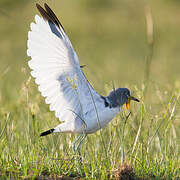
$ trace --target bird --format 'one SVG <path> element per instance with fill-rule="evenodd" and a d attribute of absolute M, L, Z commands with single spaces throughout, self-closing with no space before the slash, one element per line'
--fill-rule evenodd
<path fill-rule="evenodd" d="M 81 145 L 87 135 L 93 133 L 106 126 L 121 110 L 124 105 L 128 110 L 130 107 L 130 101 L 133 100 L 139 102 L 138 98 L 132 97 L 129 88 L 116 88 L 111 91 L 108 96 L 103 96 L 97 93 L 85 76 L 82 69 L 85 66 L 80 66 L 78 57 L 61 23 L 50 7 L 44 2 L 44 8 L 37 3 L 36 6 L 41 16 L 35 14 L 35 22 L 30 23 L 30 31 L 28 32 L 27 49 L 27 55 L 32 58 L 27 62 L 31 70 L 31 75 L 35 78 L 35 82 L 38 86 L 38 89 L 43 97 L 45 97 L 45 103 L 49 105 L 50 111 L 55 111 L 55 116 L 60 119 L 60 124 L 53 128 L 41 133 L 40 136 L 45 136 L 54 133 L 69 133 L 80 134 L 73 144 L 73 149 L 75 153 L 77 149 L 80 156 L 80 151 Z"/>

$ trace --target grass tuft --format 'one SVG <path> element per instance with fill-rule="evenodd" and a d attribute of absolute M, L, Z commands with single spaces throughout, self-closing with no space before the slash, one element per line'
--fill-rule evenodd
<path fill-rule="evenodd" d="M 115 179 L 120 180 L 136 180 L 137 178 L 135 174 L 134 170 L 132 166 L 125 163 L 123 165 L 119 165 L 118 169 L 114 170 L 114 173 Z"/>

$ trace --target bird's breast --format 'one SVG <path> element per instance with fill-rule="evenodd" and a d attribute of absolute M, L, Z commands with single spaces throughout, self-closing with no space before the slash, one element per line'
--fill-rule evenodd
<path fill-rule="evenodd" d="M 118 107 L 114 108 L 104 107 L 104 106 L 100 108 L 93 109 L 87 113 L 85 117 L 86 127 L 87 127 L 86 130 L 87 133 L 92 133 L 100 129 L 105 127 L 116 115 L 120 110 L 122 108 Z"/>

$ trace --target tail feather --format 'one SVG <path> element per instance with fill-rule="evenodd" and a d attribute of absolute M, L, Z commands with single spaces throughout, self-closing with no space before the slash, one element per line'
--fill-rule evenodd
<path fill-rule="evenodd" d="M 55 131 L 54 127 L 53 129 L 51 129 L 47 131 L 41 133 L 40 136 L 45 136 L 50 134 L 54 132 Z"/>
<path fill-rule="evenodd" d="M 69 132 L 70 133 L 75 131 L 72 131 L 71 127 L 72 126 L 66 123 L 62 123 L 60 124 L 56 127 L 52 129 L 45 131 L 40 134 L 40 136 L 45 136 L 50 134 L 53 133 L 61 132 L 62 133 Z"/>

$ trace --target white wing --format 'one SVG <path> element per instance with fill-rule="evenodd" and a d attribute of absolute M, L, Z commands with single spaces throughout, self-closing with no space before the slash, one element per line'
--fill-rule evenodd
<path fill-rule="evenodd" d="M 45 6 L 46 12 L 42 7 L 37 5 L 38 9 L 43 17 L 43 19 L 37 15 L 35 17 L 35 23 L 31 23 L 31 30 L 28 34 L 28 48 L 27 53 L 31 58 L 28 64 L 32 70 L 31 73 L 39 87 L 39 91 L 41 92 L 42 96 L 46 97 L 45 102 L 50 105 L 50 110 L 55 111 L 56 115 L 61 121 L 70 122 L 75 127 L 75 120 L 77 124 L 77 117 L 81 117 L 79 121 L 83 118 L 83 114 L 85 114 L 91 105 L 91 110 L 94 105 L 93 101 L 98 102 L 103 101 L 99 94 L 94 90 L 88 82 L 80 68 L 79 61 L 77 56 L 72 46 L 70 41 L 64 31 L 62 26 L 57 18 L 50 8 L 46 4 Z"/>

